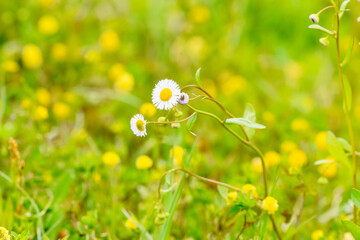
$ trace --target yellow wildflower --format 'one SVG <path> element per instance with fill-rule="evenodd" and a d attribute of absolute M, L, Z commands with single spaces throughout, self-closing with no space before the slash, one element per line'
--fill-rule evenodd
<path fill-rule="evenodd" d="M 291 166 L 296 167 L 302 167 L 307 161 L 307 157 L 304 151 L 298 149 L 291 152 L 288 159 Z"/>
<path fill-rule="evenodd" d="M 54 59 L 58 61 L 64 61 L 66 59 L 68 51 L 67 46 L 63 43 L 56 43 L 52 46 L 51 53 L 51 54 Z"/>
<path fill-rule="evenodd" d="M 126 220 L 125 225 L 126 228 L 134 230 L 137 228 L 136 223 L 135 225 L 133 221 L 137 222 L 138 221 L 133 218 L 132 219 L 132 220 L 128 219 Z"/>
<path fill-rule="evenodd" d="M 264 112 L 262 116 L 265 123 L 265 125 L 269 126 L 273 126 L 276 120 L 274 114 L 268 111 Z"/>
<path fill-rule="evenodd" d="M 182 164 L 184 149 L 180 146 L 176 146 L 172 149 L 171 154 L 172 158 L 173 156 L 173 161 L 174 165 L 178 166 L 182 166 Z"/>
<path fill-rule="evenodd" d="M 102 161 L 107 165 L 111 167 L 115 167 L 120 161 L 120 157 L 114 152 L 106 152 L 102 157 Z"/>
<path fill-rule="evenodd" d="M 58 30 L 59 26 L 58 27 L 58 23 L 55 17 L 51 15 L 45 15 L 41 17 L 38 22 L 38 29 L 40 33 L 47 35 L 51 35 L 55 34 Z"/>
<path fill-rule="evenodd" d="M 274 151 L 270 151 L 266 153 L 265 152 L 264 159 L 266 168 L 267 167 L 269 167 L 274 166 L 279 164 L 281 159 L 280 155 L 276 152 Z"/>
<path fill-rule="evenodd" d="M 124 91 L 128 92 L 131 91 L 134 85 L 134 79 L 133 75 L 127 72 L 125 72 L 125 73 L 117 77 L 115 84 L 115 89 L 117 90 Z"/>
<path fill-rule="evenodd" d="M 226 72 L 220 75 L 220 86 L 224 95 L 229 96 L 233 95 L 235 92 L 240 91 L 240 92 L 244 91 L 247 87 L 247 83 L 245 79 L 241 76 L 235 75 Z"/>
<path fill-rule="evenodd" d="M 251 171 L 255 172 L 256 173 L 262 173 L 263 171 L 261 159 L 258 157 L 256 157 L 252 159 L 251 164 Z"/>
<path fill-rule="evenodd" d="M 8 232 L 8 230 L 3 227 L 0 227 L 0 240 L 10 240 L 10 236 Z"/>
<path fill-rule="evenodd" d="M 254 185 L 250 184 L 245 184 L 244 186 L 243 184 L 242 190 L 246 193 L 250 192 L 252 196 L 256 198 L 258 197 L 258 192 L 257 194 L 256 187 Z"/>
<path fill-rule="evenodd" d="M 291 141 L 287 141 L 289 140 L 285 141 L 281 144 L 280 148 L 281 150 L 281 152 L 288 153 L 289 153 L 297 149 L 297 144 Z"/>
<path fill-rule="evenodd" d="M 23 49 L 22 54 L 22 61 L 25 67 L 32 69 L 40 67 L 43 61 L 42 54 L 40 48 L 35 45 L 31 44 L 27 44 Z"/>
<path fill-rule="evenodd" d="M 31 101 L 29 98 L 26 98 L 21 101 L 21 105 L 23 109 L 28 109 L 31 105 L 32 102 Z"/>
<path fill-rule="evenodd" d="M 70 109 L 69 105 L 66 104 L 61 102 L 55 102 L 52 108 L 52 110 L 54 114 L 55 117 L 61 120 L 67 118 L 70 114 Z"/>
<path fill-rule="evenodd" d="M 47 89 L 43 88 L 41 88 L 36 91 L 36 98 L 39 103 L 40 104 L 44 106 L 49 106 L 51 103 L 51 98 L 52 98 L 50 93 Z"/>
<path fill-rule="evenodd" d="M 267 210 L 268 214 L 273 214 L 277 211 L 279 206 L 278 205 L 278 201 L 274 198 L 270 196 L 266 197 L 262 202 L 262 207 L 266 212 Z"/>
<path fill-rule="evenodd" d="M 334 162 L 327 162 L 320 165 L 318 169 L 318 172 L 325 177 L 329 179 L 335 177 L 337 173 L 337 164 L 334 158 L 332 157 L 327 157 L 328 160 L 332 160 Z"/>
<path fill-rule="evenodd" d="M 291 124 L 291 129 L 294 131 L 304 131 L 308 129 L 309 127 L 309 123 L 306 119 L 302 118 L 296 118 L 298 119 L 294 119 Z"/>
<path fill-rule="evenodd" d="M 3 66 L 4 71 L 14 73 L 18 72 L 20 68 L 18 63 L 16 61 L 10 60 L 8 60 L 4 62 L 2 68 Z"/>
<path fill-rule="evenodd" d="M 101 181 L 101 175 L 98 173 L 94 173 L 93 175 L 93 179 L 95 183 L 99 184 Z"/>
<path fill-rule="evenodd" d="M 48 118 L 48 109 L 46 107 L 42 106 L 37 106 L 34 111 L 33 114 L 33 118 L 36 120 L 44 120 Z"/>
<path fill-rule="evenodd" d="M 113 81 L 115 81 L 117 78 L 125 73 L 126 73 L 124 66 L 120 63 L 117 63 L 111 67 L 108 73 L 109 78 Z"/>
<path fill-rule="evenodd" d="M 312 240 L 319 240 L 324 237 L 324 234 L 322 230 L 314 230 L 316 231 L 312 232 L 311 237 Z"/>
<path fill-rule="evenodd" d="M 114 52 L 118 49 L 120 41 L 119 42 L 118 34 L 114 31 L 112 30 L 108 30 L 101 35 L 100 39 L 100 43 L 104 51 L 109 52 Z"/>
<path fill-rule="evenodd" d="M 142 170 L 151 168 L 153 164 L 153 162 L 151 158 L 145 155 L 143 155 L 139 157 L 136 160 L 136 168 Z"/>
<path fill-rule="evenodd" d="M 189 17 L 191 21 L 196 23 L 200 23 L 208 21 L 210 17 L 210 13 L 209 9 L 205 6 L 203 6 L 199 5 L 192 8 L 189 14 Z"/>
<path fill-rule="evenodd" d="M 317 147 L 320 151 L 325 151 L 327 150 L 326 139 L 327 133 L 326 131 L 322 131 L 318 133 L 315 138 L 315 143 Z"/>
<path fill-rule="evenodd" d="M 48 183 L 52 182 L 53 178 L 50 172 L 44 172 L 42 176 L 43 180 Z"/>
<path fill-rule="evenodd" d="M 229 192 L 226 197 L 226 201 L 227 205 L 231 205 L 232 204 L 237 200 L 238 196 L 237 192 Z"/>
<path fill-rule="evenodd" d="M 89 50 L 85 53 L 84 57 L 85 61 L 89 63 L 95 63 L 100 61 L 101 57 L 101 56 L 99 52 L 95 50 Z"/>
<path fill-rule="evenodd" d="M 151 103 L 145 103 L 141 106 L 140 111 L 140 113 L 146 117 L 152 117 L 156 114 L 156 110 L 155 106 Z"/>

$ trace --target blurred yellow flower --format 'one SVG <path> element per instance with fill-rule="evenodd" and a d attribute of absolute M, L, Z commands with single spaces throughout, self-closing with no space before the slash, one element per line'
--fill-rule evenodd
<path fill-rule="evenodd" d="M 18 72 L 20 68 L 18 63 L 15 61 L 11 60 L 8 60 L 4 61 L 4 62 L 2 66 L 4 70 L 4 71 L 14 73 Z"/>
<path fill-rule="evenodd" d="M 52 46 L 51 53 L 51 54 L 54 59 L 58 61 L 64 61 L 66 59 L 68 51 L 67 46 L 63 43 L 56 43 Z"/>
<path fill-rule="evenodd" d="M 33 118 L 36 120 L 44 120 L 48 118 L 48 109 L 46 107 L 42 106 L 37 106 L 34 111 L 33 114 Z"/>
<path fill-rule="evenodd" d="M 10 240 L 10 236 L 8 232 L 8 230 L 3 227 L 0 227 L 0 240 Z"/>
<path fill-rule="evenodd" d="M 288 159 L 291 166 L 296 167 L 302 167 L 307 161 L 307 157 L 304 151 L 297 149 L 291 152 Z"/>
<path fill-rule="evenodd" d="M 182 164 L 184 149 L 180 146 L 175 146 L 171 151 L 171 156 L 173 157 L 173 161 L 174 165 L 178 166 L 182 166 Z"/>
<path fill-rule="evenodd" d="M 137 228 L 136 223 L 135 225 L 133 221 L 137 222 L 137 220 L 133 217 L 132 216 L 132 220 L 128 219 L 126 220 L 125 225 L 126 228 L 129 229 L 135 230 Z"/>
<path fill-rule="evenodd" d="M 208 21 L 210 18 L 210 13 L 209 9 L 205 6 L 199 5 L 200 6 L 196 6 L 191 9 L 189 15 L 190 20 L 195 23 L 200 23 Z"/>
<path fill-rule="evenodd" d="M 274 151 L 270 151 L 266 153 L 265 152 L 264 159 L 266 168 L 267 167 L 269 167 L 274 166 L 279 164 L 281 159 L 280 155 L 276 152 Z"/>
<path fill-rule="evenodd" d="M 125 73 L 117 77 L 115 84 L 115 89 L 120 91 L 124 91 L 128 92 L 132 90 L 134 85 L 134 79 L 133 75 L 127 72 L 125 72 Z"/>
<path fill-rule="evenodd" d="M 52 182 L 53 178 L 50 172 L 44 172 L 42 176 L 43 180 L 48 183 Z"/>
<path fill-rule="evenodd" d="M 52 108 L 53 113 L 56 118 L 61 120 L 67 118 L 70 114 L 70 106 L 64 103 L 60 102 L 55 102 Z"/>
<path fill-rule="evenodd" d="M 227 195 L 225 200 L 226 200 L 227 205 L 231 205 L 232 204 L 237 200 L 238 196 L 239 195 L 235 192 L 229 192 Z"/>
<path fill-rule="evenodd" d="M 49 106 L 51 104 L 52 98 L 50 93 L 47 89 L 43 88 L 41 88 L 36 91 L 36 98 L 39 103 L 40 104 L 44 106 Z"/>
<path fill-rule="evenodd" d="M 100 43 L 104 51 L 109 52 L 114 52 L 118 49 L 120 41 L 119 40 L 118 34 L 115 31 L 111 30 L 110 30 L 103 32 L 100 38 Z"/>
<path fill-rule="evenodd" d="M 265 111 L 262 116 L 265 124 L 267 126 L 273 126 L 276 120 L 274 114 L 268 111 Z"/>
<path fill-rule="evenodd" d="M 42 54 L 40 48 L 35 45 L 31 44 L 27 44 L 23 49 L 22 54 L 22 61 L 25 67 L 32 69 L 40 67 L 43 61 Z"/>
<path fill-rule="evenodd" d="M 294 131 L 306 131 L 309 127 L 309 123 L 306 119 L 302 118 L 296 118 L 298 119 L 294 119 L 291 124 L 291 129 Z"/>
<path fill-rule="evenodd" d="M 32 103 L 30 99 L 28 98 L 26 98 L 21 101 L 21 105 L 23 109 L 28 109 L 31 105 Z"/>
<path fill-rule="evenodd" d="M 102 157 L 102 161 L 107 165 L 111 167 L 115 167 L 120 161 L 120 157 L 114 152 L 109 152 L 111 151 L 104 153 Z"/>
<path fill-rule="evenodd" d="M 109 126 L 109 128 L 112 132 L 116 133 L 120 133 L 122 130 L 123 132 L 124 126 L 122 122 L 115 122 Z"/>
<path fill-rule="evenodd" d="M 223 94 L 227 96 L 231 96 L 232 95 L 236 92 L 243 92 L 247 87 L 247 83 L 245 79 L 241 76 L 231 74 L 227 72 L 226 72 L 222 74 L 221 74 L 219 78 L 220 82 L 220 86 Z"/>
<path fill-rule="evenodd" d="M 325 151 L 327 150 L 326 139 L 327 133 L 326 131 L 322 131 L 318 133 L 315 138 L 315 143 L 317 147 L 320 151 Z"/>
<path fill-rule="evenodd" d="M 118 77 L 124 75 L 122 74 L 126 73 L 126 71 L 124 67 L 121 63 L 117 63 L 113 65 L 110 69 L 108 73 L 109 79 L 113 81 L 115 81 Z"/>
<path fill-rule="evenodd" d="M 206 53 L 207 47 L 206 49 L 206 44 L 205 39 L 199 36 L 194 36 L 190 38 L 187 43 L 187 49 L 188 49 L 191 56 L 192 57 L 196 57 L 194 58 L 199 59 L 203 58 Z"/>
<path fill-rule="evenodd" d="M 45 15 L 41 17 L 38 22 L 38 29 L 40 33 L 47 35 L 51 35 L 55 34 L 58 30 L 59 26 L 58 27 L 58 23 L 55 17 L 51 15 Z"/>
<path fill-rule="evenodd" d="M 152 167 L 153 163 L 152 159 L 146 155 L 141 155 L 143 156 L 139 156 L 136 160 L 136 168 L 141 170 L 148 169 Z"/>
<path fill-rule="evenodd" d="M 262 202 L 262 207 L 266 212 L 267 210 L 268 214 L 273 214 L 277 211 L 279 206 L 278 205 L 278 201 L 272 197 L 270 196 L 266 197 Z"/>
<path fill-rule="evenodd" d="M 243 184 L 242 190 L 246 193 L 250 192 L 252 196 L 256 198 L 258 197 L 258 192 L 257 194 L 256 187 L 254 185 L 250 184 L 245 184 L 244 186 Z"/>
<path fill-rule="evenodd" d="M 257 173 L 262 173 L 263 171 L 261 160 L 259 157 L 256 157 L 252 159 L 251 164 L 251 171 Z"/>
<path fill-rule="evenodd" d="M 93 179 L 95 183 L 99 184 L 101 181 L 101 175 L 98 173 L 94 173 L 93 175 Z"/>
<path fill-rule="evenodd" d="M 319 240 L 324 237 L 323 231 L 321 230 L 314 230 L 316 231 L 312 232 L 311 237 L 312 240 Z"/>
<path fill-rule="evenodd" d="M 325 159 L 330 160 L 334 161 L 332 162 L 328 162 L 321 164 L 318 168 L 318 172 L 325 177 L 329 179 L 335 177 L 337 173 L 337 164 L 334 158 L 330 156 Z"/>
<path fill-rule="evenodd" d="M 155 106 L 151 103 L 145 103 L 141 106 L 140 111 L 140 113 L 146 117 L 152 117 L 156 114 L 156 110 Z"/>
<path fill-rule="evenodd" d="M 49 7 L 56 1 L 54 0 L 40 0 L 41 5 L 44 7 Z"/>
<path fill-rule="evenodd" d="M 280 147 L 281 151 L 281 152 L 286 153 L 290 153 L 292 151 L 297 149 L 297 144 L 292 141 L 286 140 L 288 141 L 284 141 L 281 145 Z"/>
<path fill-rule="evenodd" d="M 89 63 L 95 63 L 99 62 L 101 58 L 101 54 L 98 51 L 94 50 L 89 50 L 85 53 L 84 57 L 85 61 Z"/>

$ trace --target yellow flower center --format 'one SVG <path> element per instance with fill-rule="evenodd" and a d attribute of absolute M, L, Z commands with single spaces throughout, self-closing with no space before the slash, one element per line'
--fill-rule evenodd
<path fill-rule="evenodd" d="M 168 88 L 163 88 L 165 89 L 161 90 L 160 95 L 160 99 L 163 101 L 168 101 L 172 96 L 172 91 Z"/>
<path fill-rule="evenodd" d="M 138 121 L 137 119 L 136 126 L 139 131 L 144 131 L 144 121 L 140 119 Z"/>

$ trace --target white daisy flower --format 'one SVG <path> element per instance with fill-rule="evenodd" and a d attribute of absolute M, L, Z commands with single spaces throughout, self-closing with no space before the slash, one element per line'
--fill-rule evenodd
<path fill-rule="evenodd" d="M 144 118 L 142 114 L 136 114 L 132 119 L 131 117 L 130 125 L 131 123 L 131 128 L 134 134 L 137 136 L 145 137 L 147 135 L 146 130 L 146 120 L 144 120 Z"/>
<path fill-rule="evenodd" d="M 165 80 L 160 80 L 156 85 L 152 93 L 152 101 L 153 103 L 158 109 L 163 110 L 168 110 L 175 106 L 178 102 L 178 101 L 180 94 L 180 88 L 178 84 L 175 81 L 167 79 L 163 79 Z"/>

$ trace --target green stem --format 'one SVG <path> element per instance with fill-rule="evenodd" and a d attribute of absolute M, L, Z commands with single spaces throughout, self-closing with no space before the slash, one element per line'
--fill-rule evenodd
<path fill-rule="evenodd" d="M 340 29 L 340 18 L 338 12 L 336 15 L 336 27 L 337 25 L 336 37 L 337 60 L 339 75 L 341 90 L 343 96 L 345 107 L 344 111 L 345 113 L 347 124 L 349 134 L 352 148 L 353 168 L 354 166 L 353 175 L 353 186 L 356 190 L 357 186 L 357 165 L 356 152 L 355 143 L 352 125 L 351 121 L 349 108 L 348 103 L 346 100 L 347 98 L 343 76 L 342 69 L 341 61 L 340 46 L 340 39 L 339 35 Z M 357 209 L 355 205 L 354 204 L 353 214 L 353 218 L 355 225 L 357 221 Z"/>
<path fill-rule="evenodd" d="M 147 125 L 152 124 L 165 124 L 180 123 L 188 120 L 195 115 L 195 111 L 194 113 L 187 117 L 187 118 L 180 120 L 174 121 L 158 122 L 148 122 L 146 123 Z"/>

